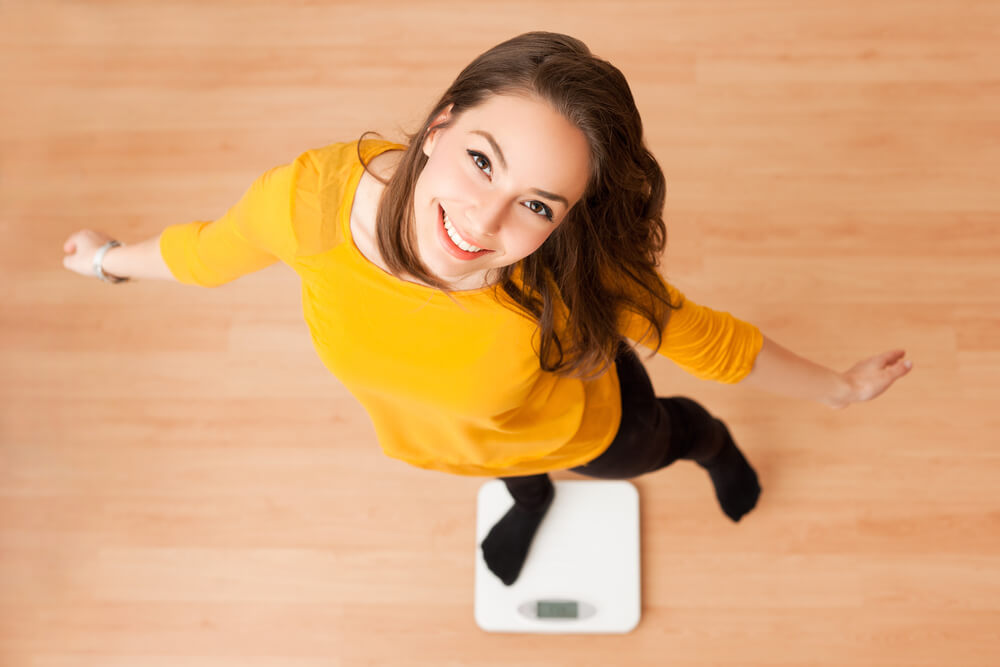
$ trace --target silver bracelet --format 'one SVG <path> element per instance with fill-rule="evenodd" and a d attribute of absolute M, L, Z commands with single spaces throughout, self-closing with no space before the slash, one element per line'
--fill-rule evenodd
<path fill-rule="evenodd" d="M 109 275 L 104 273 L 102 266 L 103 258 L 109 249 L 123 245 L 119 241 L 113 240 L 108 242 L 100 248 L 94 256 L 93 265 L 94 274 L 104 282 L 119 283 L 130 279 Z"/>

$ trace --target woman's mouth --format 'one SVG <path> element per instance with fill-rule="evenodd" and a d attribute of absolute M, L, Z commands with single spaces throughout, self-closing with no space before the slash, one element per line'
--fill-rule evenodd
<path fill-rule="evenodd" d="M 487 249 L 482 249 L 465 241 L 451 222 L 443 208 L 438 205 L 438 238 L 445 250 L 458 259 L 468 260 L 475 259 L 495 251 Z"/>

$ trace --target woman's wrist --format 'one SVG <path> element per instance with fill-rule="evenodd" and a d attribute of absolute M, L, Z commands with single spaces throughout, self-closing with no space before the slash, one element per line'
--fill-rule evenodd
<path fill-rule="evenodd" d="M 820 399 L 820 402 L 834 409 L 841 409 L 846 407 L 856 401 L 854 388 L 846 374 L 834 372 L 832 376 L 831 389 L 828 395 Z"/>
<path fill-rule="evenodd" d="M 108 250 L 103 260 L 102 266 L 105 274 L 134 280 L 176 280 L 163 259 L 160 248 L 160 233 L 153 237 L 133 244 L 123 244 Z"/>
<path fill-rule="evenodd" d="M 114 245 L 105 250 L 103 256 L 100 261 L 100 269 L 106 277 L 116 280 L 130 280 L 129 276 L 112 267 L 118 263 L 113 259 L 109 262 L 109 256 L 118 257 L 115 253 L 125 248 L 125 244 L 116 241 L 116 245 Z M 95 276 L 97 273 L 95 264 Z"/>

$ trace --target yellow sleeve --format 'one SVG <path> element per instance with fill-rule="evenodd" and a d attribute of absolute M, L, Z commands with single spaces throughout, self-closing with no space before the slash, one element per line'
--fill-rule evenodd
<path fill-rule="evenodd" d="M 682 305 L 679 309 L 673 310 L 663 334 L 663 342 L 657 352 L 671 360 L 687 372 L 699 378 L 729 384 L 737 383 L 748 375 L 763 345 L 763 336 L 759 328 L 728 313 L 699 305 L 691 301 L 669 283 L 665 283 L 672 303 Z M 647 337 L 643 339 L 649 325 L 646 319 L 632 313 L 627 313 L 623 330 L 627 337 L 653 350 L 656 343 L 655 331 L 650 330 Z"/>
<path fill-rule="evenodd" d="M 287 262 L 299 247 L 293 223 L 297 182 L 307 177 L 304 168 L 308 166 L 301 157 L 295 162 L 270 169 L 254 181 L 239 201 L 220 218 L 213 221 L 197 221 L 170 226 L 161 234 L 160 247 L 162 257 L 176 279 L 182 283 L 207 287 L 217 287 L 283 260 Z"/>

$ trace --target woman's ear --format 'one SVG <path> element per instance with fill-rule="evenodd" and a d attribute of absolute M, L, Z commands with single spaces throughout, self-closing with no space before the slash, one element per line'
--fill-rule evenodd
<path fill-rule="evenodd" d="M 430 157 L 441 131 L 440 125 L 451 119 L 451 110 L 455 104 L 451 104 L 441 112 L 432 122 L 428 133 L 423 144 L 422 149 L 426 156 Z"/>

